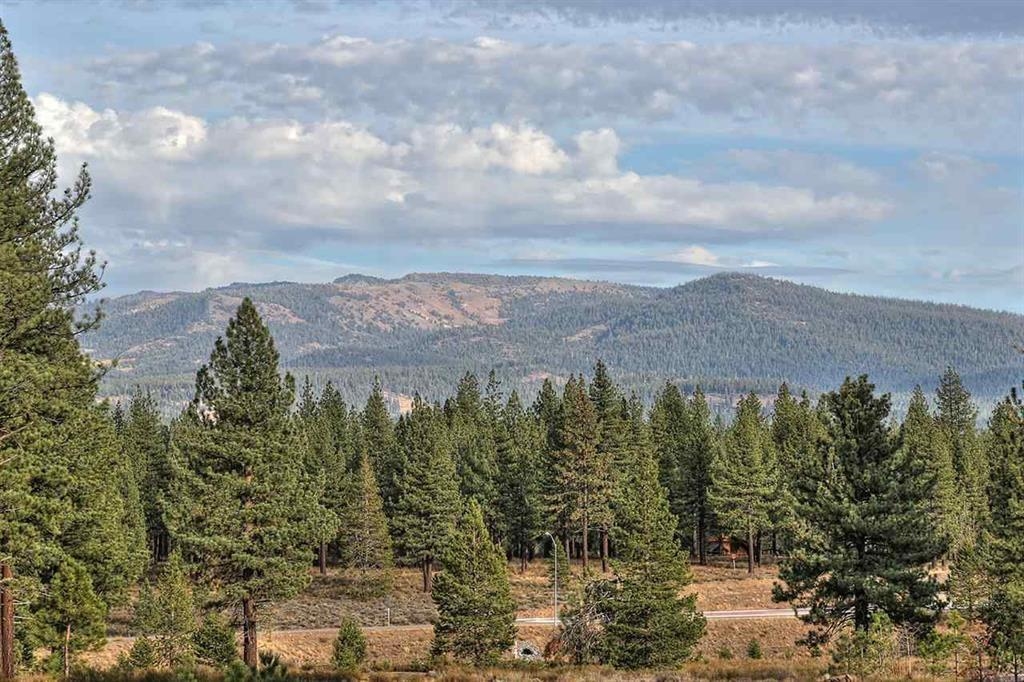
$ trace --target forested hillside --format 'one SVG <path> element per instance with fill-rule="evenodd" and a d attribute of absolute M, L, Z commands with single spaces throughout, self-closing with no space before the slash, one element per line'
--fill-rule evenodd
<path fill-rule="evenodd" d="M 192 373 L 242 297 L 251 296 L 278 341 L 283 365 L 297 374 L 332 380 L 347 400 L 362 396 L 376 374 L 393 394 L 439 396 L 450 390 L 450 377 L 463 370 L 484 371 L 494 368 L 505 382 L 530 396 L 548 374 L 558 380 L 588 368 L 599 357 L 614 368 L 624 385 L 648 401 L 666 377 L 690 387 L 700 384 L 720 406 L 750 389 L 767 395 L 783 380 L 816 392 L 835 385 L 848 375 L 868 371 L 883 389 L 906 395 L 917 384 L 930 388 L 947 365 L 956 367 L 979 400 L 986 406 L 1020 375 L 1021 361 L 1013 346 L 1024 341 L 1024 317 L 957 306 L 838 294 L 816 288 L 751 275 L 721 274 L 666 290 L 563 279 L 440 273 L 410 275 L 394 281 L 351 275 L 327 284 L 237 284 L 195 293 L 142 292 L 109 301 L 102 327 L 83 340 L 94 358 L 118 361 L 104 383 L 107 394 L 124 394 L 133 383 L 152 387 L 165 405 L 182 404 L 192 389 Z"/>

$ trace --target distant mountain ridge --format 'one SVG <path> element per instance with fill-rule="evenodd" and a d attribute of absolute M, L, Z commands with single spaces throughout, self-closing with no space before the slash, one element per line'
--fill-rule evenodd
<path fill-rule="evenodd" d="M 118 361 L 106 379 L 106 391 L 117 394 L 133 383 L 151 386 L 166 399 L 179 403 L 189 392 L 193 376 L 244 295 L 252 298 L 274 333 L 284 366 L 296 374 L 333 380 L 351 400 L 361 399 L 376 373 L 395 394 L 419 392 L 431 398 L 444 397 L 462 372 L 495 369 L 507 388 L 532 393 L 545 375 L 562 379 L 574 372 L 586 372 L 601 357 L 625 387 L 648 397 L 665 379 L 703 387 L 727 397 L 752 389 L 767 393 L 783 380 L 815 392 L 835 387 L 846 375 L 868 373 L 883 390 L 907 392 L 915 385 L 932 386 L 946 366 L 955 366 L 978 398 L 994 400 L 1020 381 L 1024 363 L 1013 345 L 1024 343 L 1024 316 L 958 306 L 834 293 L 819 288 L 746 274 L 724 273 L 666 289 L 560 278 L 452 273 L 416 273 L 395 280 L 348 274 L 328 284 L 240 283 L 199 292 L 140 292 L 108 301 L 103 326 L 82 341 L 96 359 Z"/>

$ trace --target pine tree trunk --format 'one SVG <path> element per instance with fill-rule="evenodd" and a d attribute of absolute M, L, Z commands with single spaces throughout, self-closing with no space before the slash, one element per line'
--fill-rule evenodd
<path fill-rule="evenodd" d="M 748 574 L 754 574 L 754 534 L 753 529 L 748 527 L 747 538 Z"/>
<path fill-rule="evenodd" d="M 427 558 L 422 561 L 421 567 L 422 573 L 422 589 L 425 594 L 431 592 L 431 569 L 432 559 Z"/>
<path fill-rule="evenodd" d="M 759 568 L 762 563 L 762 556 L 763 538 L 762 531 L 758 530 L 756 536 L 756 564 Z"/>
<path fill-rule="evenodd" d="M 13 572 L 9 564 L 3 563 L 0 567 L 0 679 L 13 679 L 15 674 L 14 655 L 14 603 L 12 589 Z"/>
<path fill-rule="evenodd" d="M 699 513 L 698 516 L 697 537 L 699 565 L 707 565 L 707 553 L 706 530 L 706 520 L 703 513 Z"/>
<path fill-rule="evenodd" d="M 70 678 L 70 649 L 71 627 L 70 623 L 66 625 L 65 632 L 63 650 L 64 679 L 66 680 Z"/>
<path fill-rule="evenodd" d="M 255 609 L 251 597 L 245 597 L 243 601 L 243 661 L 250 668 L 254 670 L 258 668 L 259 661 L 258 652 L 257 627 L 255 616 Z"/>
<path fill-rule="evenodd" d="M 527 551 L 526 547 L 524 543 L 520 543 L 520 573 L 525 574 L 527 567 Z"/>
<path fill-rule="evenodd" d="M 609 534 L 607 529 L 601 529 L 601 569 L 602 573 L 608 573 L 609 542 Z"/>
<path fill-rule="evenodd" d="M 586 576 L 588 570 L 589 548 L 588 544 L 589 526 L 589 520 L 586 514 L 584 514 L 583 519 L 582 545 L 581 550 L 583 571 Z"/>
<path fill-rule="evenodd" d="M 324 576 L 327 572 L 327 543 L 324 538 L 320 543 L 318 554 L 319 566 L 319 573 Z"/>

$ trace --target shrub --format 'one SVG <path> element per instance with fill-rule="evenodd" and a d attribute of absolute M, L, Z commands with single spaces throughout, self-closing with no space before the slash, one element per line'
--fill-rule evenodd
<path fill-rule="evenodd" d="M 875 613 L 868 630 L 855 630 L 852 634 L 846 633 L 839 637 L 832 652 L 833 658 L 832 673 L 864 677 L 879 673 L 885 672 L 893 662 L 896 656 L 893 626 L 889 618 L 884 613 Z"/>
<path fill-rule="evenodd" d="M 199 627 L 193 635 L 193 645 L 196 658 L 199 662 L 216 667 L 227 666 L 239 657 L 236 646 L 234 629 L 228 624 L 224 618 L 214 613 L 206 615 Z"/>
<path fill-rule="evenodd" d="M 334 643 L 332 661 L 335 668 L 342 671 L 352 671 L 356 669 L 365 661 L 367 648 L 365 638 L 359 625 L 355 619 L 348 617 L 343 620 Z"/>
<path fill-rule="evenodd" d="M 125 654 L 120 657 L 117 666 L 119 670 L 126 671 L 147 670 L 156 667 L 157 663 L 157 655 L 154 647 L 151 641 L 147 638 L 142 637 L 137 639 L 130 650 Z"/>
<path fill-rule="evenodd" d="M 747 650 L 747 656 L 751 659 L 758 660 L 763 658 L 762 648 L 759 640 L 755 638 L 748 643 Z"/>
<path fill-rule="evenodd" d="M 725 660 L 731 660 L 733 657 L 732 651 L 727 647 L 723 647 L 718 650 L 717 654 L 720 659 Z"/>

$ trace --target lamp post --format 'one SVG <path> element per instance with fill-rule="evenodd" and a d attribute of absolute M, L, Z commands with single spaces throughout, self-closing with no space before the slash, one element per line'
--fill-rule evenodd
<path fill-rule="evenodd" d="M 552 541 L 553 556 L 554 562 L 554 574 L 553 597 L 554 620 L 557 628 L 558 622 L 558 565 L 557 560 L 558 542 L 551 532 L 544 532 Z"/>

